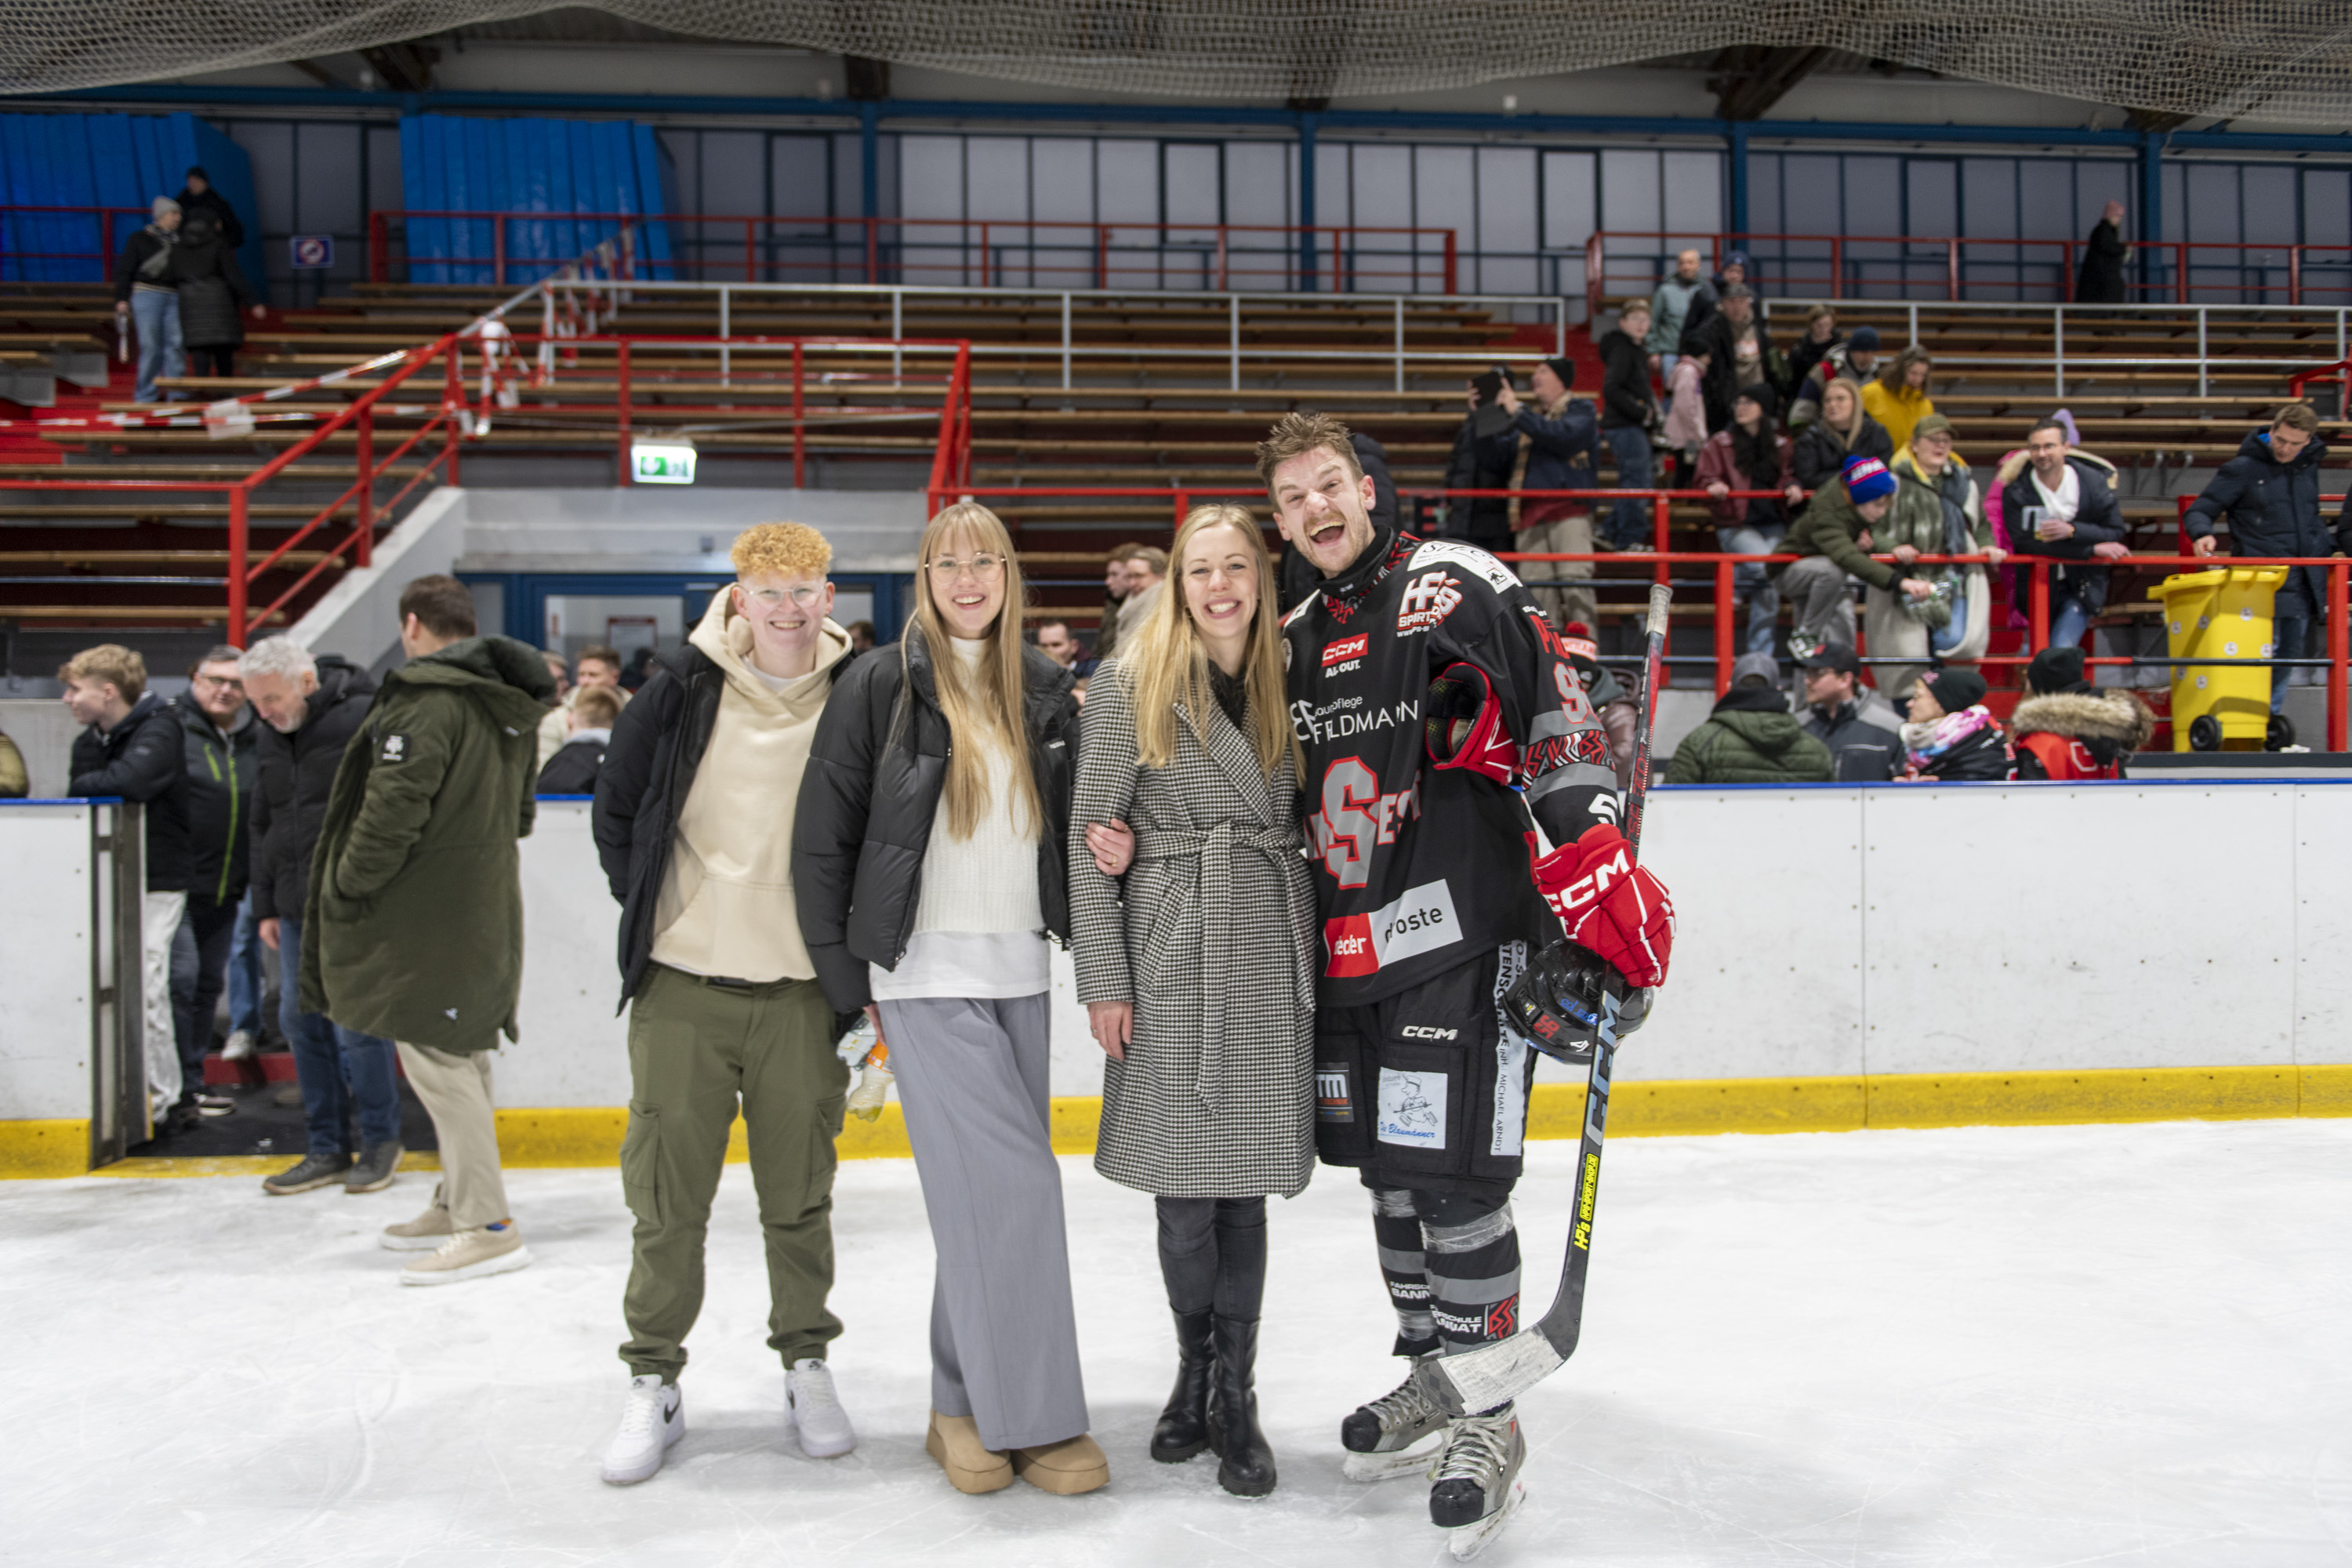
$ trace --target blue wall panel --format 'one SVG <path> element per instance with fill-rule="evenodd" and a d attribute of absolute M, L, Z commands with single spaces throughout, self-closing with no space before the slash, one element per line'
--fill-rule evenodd
<path fill-rule="evenodd" d="M 190 164 L 202 163 L 247 224 L 250 238 L 240 258 L 257 287 L 262 279 L 250 163 L 245 153 L 210 125 L 184 113 L 168 116 L 37 114 L 0 115 L 0 205 L 136 208 L 114 218 L 110 234 L 95 213 L 16 213 L 0 219 L 0 279 L 30 281 L 98 281 L 112 277 L 113 257 L 141 223 L 153 196 L 177 194 Z"/>
<path fill-rule="evenodd" d="M 664 211 L 658 155 L 650 128 L 625 121 L 425 115 L 402 121 L 404 202 L 411 211 L 658 215 Z M 411 279 L 422 282 L 491 283 L 498 227 L 488 218 L 441 220 L 412 218 L 406 226 Z M 532 282 L 616 232 L 616 223 L 565 216 L 539 221 L 514 219 L 505 226 L 506 279 L 510 286 Z M 640 261 L 653 277 L 671 277 L 671 249 L 666 224 L 642 226 L 635 241 Z"/>

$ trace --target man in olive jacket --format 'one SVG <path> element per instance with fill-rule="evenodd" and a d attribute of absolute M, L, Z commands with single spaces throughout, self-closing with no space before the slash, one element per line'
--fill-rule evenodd
<path fill-rule="evenodd" d="M 1833 778 L 1834 763 L 1826 746 L 1800 725 L 1778 683 L 1778 668 L 1771 653 L 1749 653 L 1736 661 L 1733 685 L 1717 703 L 1710 716 L 1679 743 L 1664 781 L 1668 784 L 1826 784 Z"/>
<path fill-rule="evenodd" d="M 554 689 L 540 652 L 512 638 L 477 637 L 471 595 L 454 578 L 432 575 L 410 583 L 400 596 L 401 642 L 411 662 L 390 673 L 338 769 L 313 858 L 301 931 L 301 1006 L 349 1029 L 394 1038 L 404 1069 L 434 1121 L 443 1176 L 433 1205 L 417 1220 L 386 1228 L 383 1242 L 397 1250 L 435 1249 L 402 1272 L 404 1284 L 441 1284 L 521 1268 L 531 1261 L 509 1213 L 497 1148 L 489 1056 L 503 1035 L 514 1039 L 523 938 L 518 840 L 533 826 L 537 725 Z"/>

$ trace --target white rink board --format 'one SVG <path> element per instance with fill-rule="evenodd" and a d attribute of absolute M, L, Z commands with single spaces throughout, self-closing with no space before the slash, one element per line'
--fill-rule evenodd
<path fill-rule="evenodd" d="M 0 1120 L 83 1119 L 90 1114 L 91 967 L 90 805 L 78 802 L 0 803 Z"/>

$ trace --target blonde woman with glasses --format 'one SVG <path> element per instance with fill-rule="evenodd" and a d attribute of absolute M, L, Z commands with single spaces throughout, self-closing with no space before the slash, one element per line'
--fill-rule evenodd
<path fill-rule="evenodd" d="M 1107 1060 L 1097 1169 L 1116 1182 L 1156 1195 L 1160 1259 L 1179 1342 L 1177 1383 L 1150 1441 L 1153 1458 L 1174 1464 L 1213 1448 L 1225 1491 L 1259 1498 L 1276 1488 L 1276 1463 L 1256 1420 L 1254 1368 L 1266 1263 L 1265 1194 L 1301 1193 L 1316 1161 L 1310 1098 L 1315 981 L 1312 895 L 1298 832 L 1299 756 L 1288 718 L 1274 570 L 1258 525 L 1244 508 L 1218 504 L 1193 510 L 1174 540 L 1174 582 L 1148 621 L 1094 677 L 1069 846 L 1077 988 Z M 1116 863 L 1132 823 L 1135 860 L 1122 885 L 1098 865 L 1090 838 Z"/>
<path fill-rule="evenodd" d="M 867 1012 L 888 1047 L 939 1257 L 931 1320 L 932 1411 L 925 1447 L 960 1491 L 992 1492 L 1020 1479 L 1052 1493 L 1088 1492 L 1108 1479 L 1107 1459 L 1092 1437 L 1077 1356 L 1059 1170 L 1048 1140 L 1048 940 L 1069 932 L 1066 846 L 1077 713 L 1070 672 L 1023 642 L 1021 574 L 1002 521 L 969 501 L 938 513 L 922 537 L 914 609 L 898 647 L 858 659 L 840 679 L 819 723 L 795 813 L 793 870 L 801 930 L 833 1007 Z"/>

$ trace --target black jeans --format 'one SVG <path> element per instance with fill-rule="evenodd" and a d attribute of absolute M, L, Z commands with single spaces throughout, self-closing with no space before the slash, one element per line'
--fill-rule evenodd
<path fill-rule="evenodd" d="M 182 1103 L 191 1102 L 202 1085 L 203 1063 L 212 1046 L 215 1014 L 226 984 L 227 957 L 233 942 L 239 904 L 215 904 L 192 895 L 173 942 L 171 977 L 175 1044 L 182 1067 Z"/>
<path fill-rule="evenodd" d="M 236 346 L 190 346 L 187 350 L 190 374 L 195 376 L 226 378 L 235 374 L 234 362 L 236 350 Z"/>
<path fill-rule="evenodd" d="M 1180 1314 L 1212 1310 L 1218 1318 L 1254 1322 L 1260 1317 L 1265 1274 L 1265 1203 L 1264 1197 L 1192 1198 L 1156 1196 L 1159 1250 L 1170 1306 Z"/>

